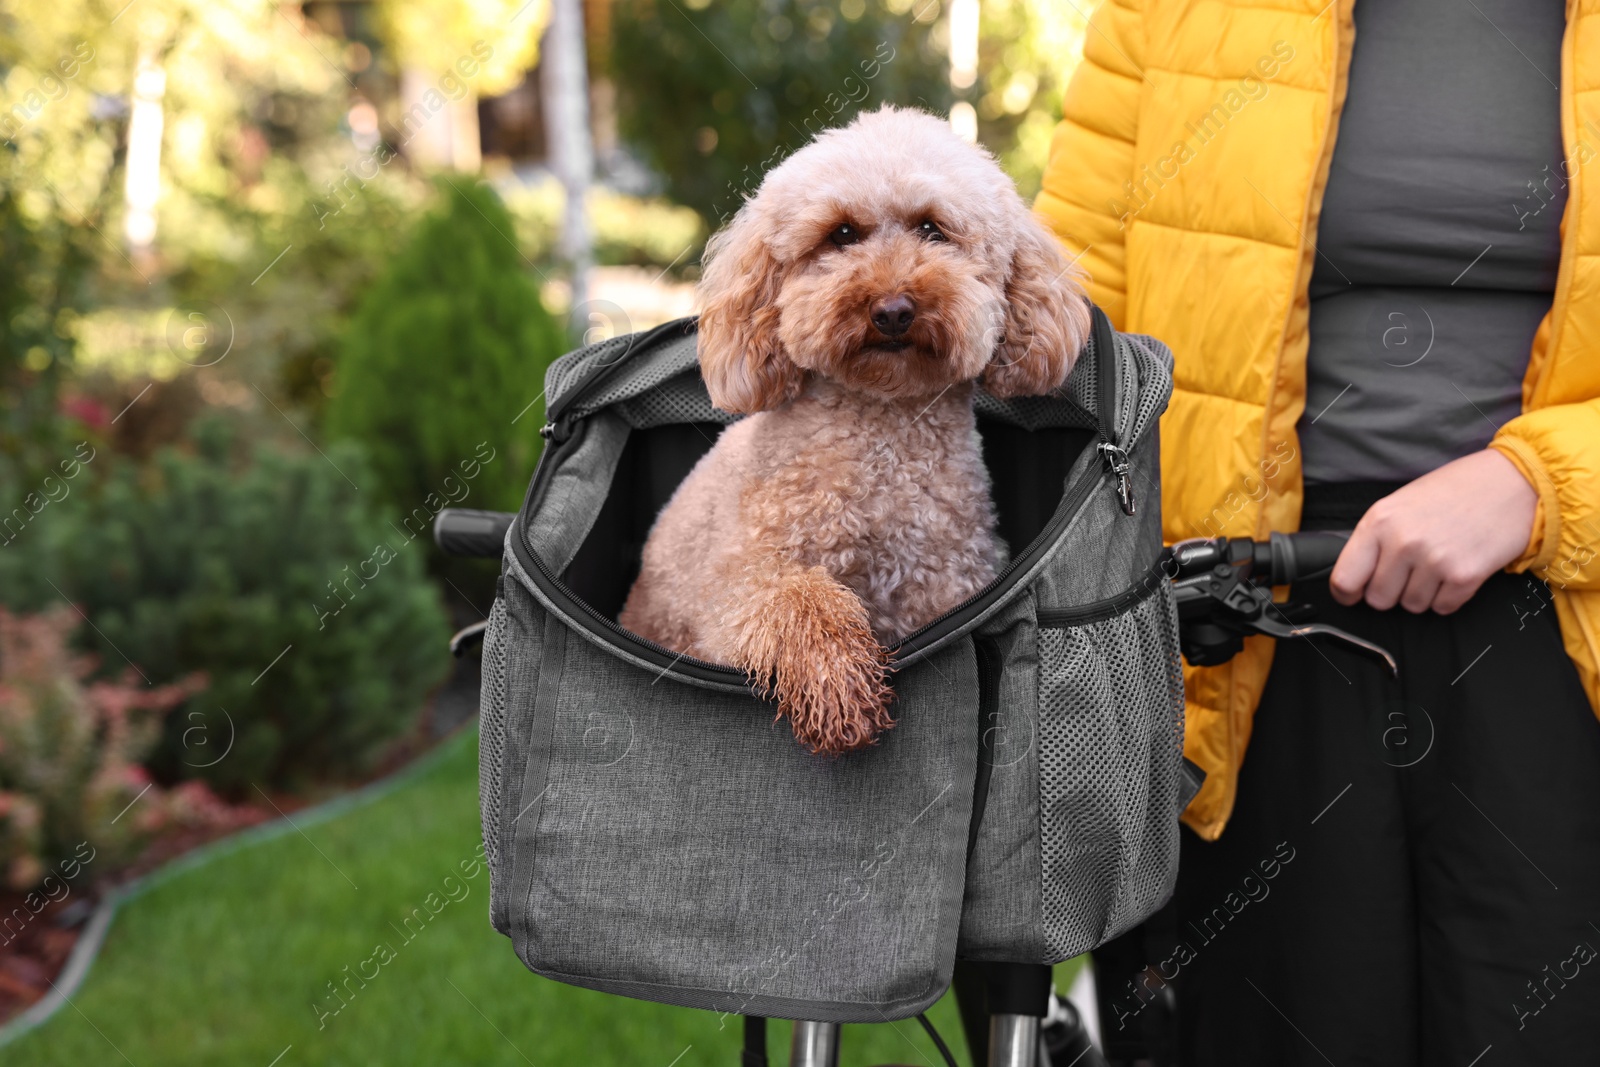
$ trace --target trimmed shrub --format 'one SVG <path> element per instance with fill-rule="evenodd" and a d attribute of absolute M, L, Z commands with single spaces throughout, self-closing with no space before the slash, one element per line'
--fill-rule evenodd
<path fill-rule="evenodd" d="M 427 544 L 391 521 L 371 504 L 372 475 L 353 446 L 332 446 L 323 454 L 291 455 L 262 450 L 244 464 L 231 458 L 231 433 L 218 421 L 198 426 L 198 455 L 166 450 L 145 470 L 125 463 L 112 470 L 100 492 L 76 494 L 0 553 L 0 598 L 31 610 L 69 598 L 94 624 L 84 638 L 108 669 L 130 666 L 157 685 L 203 670 L 210 685 L 169 718 L 151 764 L 161 778 L 199 777 L 238 797 L 262 788 L 361 773 L 373 767 L 395 739 L 415 725 L 425 693 L 448 672 L 447 625 L 436 591 L 423 575 Z"/>
<path fill-rule="evenodd" d="M 445 207 L 427 217 L 363 299 L 344 337 L 324 424 L 329 438 L 357 440 L 368 452 L 378 497 L 404 515 L 436 511 L 446 503 L 510 510 L 518 505 L 539 452 L 544 373 L 550 362 L 567 348 L 561 328 L 544 309 L 515 244 L 515 225 L 500 200 L 489 187 L 444 183 Z M 475 479 L 463 479 L 463 462 L 482 465 Z"/>

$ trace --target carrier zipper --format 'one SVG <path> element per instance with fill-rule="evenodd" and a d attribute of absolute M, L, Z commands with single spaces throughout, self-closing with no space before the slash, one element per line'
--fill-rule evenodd
<path fill-rule="evenodd" d="M 520 539 L 515 542 L 519 558 L 533 567 L 531 573 L 546 595 L 564 607 L 575 608 L 578 614 L 595 623 L 615 642 L 629 646 L 637 653 L 664 666 L 693 674 L 715 676 L 710 680 L 746 683 L 746 672 L 734 668 L 710 663 L 675 652 L 623 628 L 572 593 Z"/>
<path fill-rule="evenodd" d="M 1121 510 L 1131 517 L 1137 511 L 1131 476 L 1131 463 L 1127 451 L 1115 440 L 1114 425 L 1116 401 L 1116 380 L 1114 331 L 1107 316 L 1097 305 L 1091 305 L 1092 330 L 1097 362 L 1097 401 L 1096 428 L 1099 439 L 1098 448 L 1110 474 L 1116 479 L 1116 490 Z"/>
<path fill-rule="evenodd" d="M 1088 624 L 1123 613 L 1155 592 L 1170 579 L 1168 560 L 1160 558 L 1136 584 L 1110 597 L 1069 608 L 1039 609 L 1036 614 L 1038 625 L 1041 629 L 1060 628 Z"/>
<path fill-rule="evenodd" d="M 511 539 L 512 548 L 544 595 L 563 608 L 570 618 L 594 624 L 589 630 L 655 664 L 710 681 L 744 683 L 746 672 L 677 653 L 621 627 L 578 597 L 554 574 L 529 544 L 525 520 L 529 513 L 537 509 L 560 455 L 580 441 L 584 420 L 573 421 L 574 433 L 542 456 L 529 491 L 529 500 L 516 519 L 516 536 Z M 890 653 L 892 659 L 903 659 L 928 647 L 980 615 L 1053 545 L 1103 477 L 1089 469 L 1068 487 L 1047 527 L 991 581 L 966 602 L 904 638 Z"/>
<path fill-rule="evenodd" d="M 979 748 L 966 851 L 966 862 L 970 868 L 990 792 L 995 753 L 992 730 L 999 711 L 999 687 L 1003 669 L 1003 658 L 994 639 L 981 637 L 974 640 L 979 690 L 978 712 L 979 724 Z"/>

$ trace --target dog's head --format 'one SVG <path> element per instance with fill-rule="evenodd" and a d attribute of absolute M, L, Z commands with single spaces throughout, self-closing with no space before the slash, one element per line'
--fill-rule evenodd
<path fill-rule="evenodd" d="M 924 112 L 886 107 L 822 134 L 767 175 L 758 192 L 709 243 L 700 291 L 699 358 L 712 401 L 726 411 L 748 413 L 775 407 L 800 393 L 809 374 L 822 377 L 887 399 L 932 396 L 954 384 L 982 377 L 984 387 L 997 396 L 1041 395 L 1062 385 L 1090 328 L 1089 306 L 1054 237 L 1029 210 L 989 153 L 958 138 L 944 121 Z"/>

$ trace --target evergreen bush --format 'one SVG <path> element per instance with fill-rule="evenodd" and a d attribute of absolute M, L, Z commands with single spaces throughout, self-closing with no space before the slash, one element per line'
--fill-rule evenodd
<path fill-rule="evenodd" d="M 649 165 L 666 176 L 670 197 L 697 210 L 714 230 L 753 195 L 765 173 L 824 129 L 846 124 L 858 114 L 889 103 L 941 112 L 949 109 L 948 58 L 934 31 L 941 5 L 935 0 L 704 0 L 643 0 L 614 8 L 608 71 L 618 88 L 620 132 Z"/>
<path fill-rule="evenodd" d="M 503 204 L 490 188 L 448 181 L 443 184 L 444 209 L 428 215 L 361 301 L 343 340 L 324 428 L 331 439 L 351 439 L 365 446 L 374 473 L 377 498 L 408 518 L 408 532 L 447 504 L 509 510 L 519 505 L 538 453 L 543 415 L 543 377 L 550 362 L 567 348 L 563 331 L 545 310 L 514 241 L 515 227 Z"/>
<path fill-rule="evenodd" d="M 426 692 L 448 672 L 447 625 L 437 592 L 424 575 L 425 537 L 411 537 L 360 491 L 373 480 L 357 448 L 346 445 L 301 455 L 261 450 L 247 463 L 232 455 L 231 432 L 219 421 L 197 427 L 198 454 L 166 450 L 146 469 L 124 462 L 113 468 L 98 492 L 77 492 L 0 550 L 0 597 L 13 609 L 36 611 L 69 599 L 93 625 L 83 635 L 108 674 L 119 675 L 131 665 L 152 686 L 204 672 L 210 684 L 169 716 L 152 764 L 162 778 L 199 777 L 233 795 L 367 771 L 398 736 L 415 726 Z"/>

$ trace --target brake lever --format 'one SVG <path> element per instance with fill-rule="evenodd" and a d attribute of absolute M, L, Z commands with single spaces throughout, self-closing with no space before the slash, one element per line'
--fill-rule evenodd
<path fill-rule="evenodd" d="M 1329 624 L 1312 622 L 1295 624 L 1279 621 L 1264 614 L 1246 624 L 1253 630 L 1277 638 L 1300 638 L 1318 635 L 1329 637 L 1378 660 L 1386 666 L 1392 678 L 1398 678 L 1398 665 L 1393 655 L 1381 646 Z"/>
<path fill-rule="evenodd" d="M 1270 590 L 1243 578 L 1235 567 L 1223 564 L 1203 573 L 1174 581 L 1173 589 L 1180 620 L 1210 623 L 1237 634 L 1258 634 L 1289 639 L 1321 635 L 1344 644 L 1354 651 L 1373 657 L 1383 664 L 1393 678 L 1398 678 L 1398 665 L 1394 656 L 1381 646 L 1329 624 L 1290 620 L 1285 612 L 1293 608 L 1273 603 Z"/>

